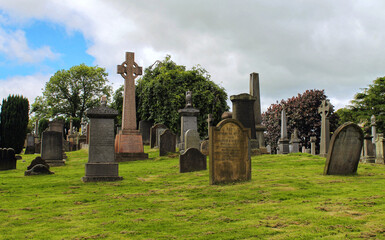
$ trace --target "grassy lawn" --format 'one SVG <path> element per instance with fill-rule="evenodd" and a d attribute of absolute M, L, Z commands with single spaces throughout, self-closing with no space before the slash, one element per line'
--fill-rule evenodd
<path fill-rule="evenodd" d="M 84 183 L 80 180 L 84 173 L 84 165 L 87 161 L 87 152 L 83 151 L 69 152 L 67 165 L 63 167 L 53 167 L 54 175 L 25 177 L 24 172 L 35 155 L 22 155 L 24 162 L 18 161 L 16 170 L 0 171 L 0 239 L 259 239 L 337 239 L 368 238 L 385 239 L 385 166 L 372 164 L 360 164 L 356 176 L 322 176 L 325 158 L 305 154 L 271 155 L 252 157 L 252 180 L 248 182 L 213 186 L 209 185 L 208 170 L 197 172 L 180 174 L 178 156 L 160 157 L 157 150 L 146 149 L 152 159 L 143 161 L 120 163 L 119 168 L 120 176 L 124 177 L 124 181 L 114 182 Z"/>

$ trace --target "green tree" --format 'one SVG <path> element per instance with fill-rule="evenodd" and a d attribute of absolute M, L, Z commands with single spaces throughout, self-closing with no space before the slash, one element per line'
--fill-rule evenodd
<path fill-rule="evenodd" d="M 107 74 L 104 68 L 96 67 L 91 67 L 84 64 L 80 65 L 71 67 L 69 70 L 60 70 L 55 73 L 46 84 L 43 92 L 43 96 L 38 96 L 32 106 L 32 111 L 36 114 L 38 118 L 51 118 L 59 116 L 67 117 L 76 117 L 80 119 L 84 116 L 87 109 L 97 106 L 99 104 L 101 95 L 111 96 L 112 87 L 106 84 L 108 83 Z"/>
<path fill-rule="evenodd" d="M 28 118 L 29 108 L 29 104 L 28 99 L 18 95 L 10 95 L 7 99 L 3 99 L 2 103 L 1 112 L 1 148 L 13 148 L 18 155 L 22 151 L 27 132 L 28 123 L 29 117 Z"/>
<path fill-rule="evenodd" d="M 362 123 L 366 126 L 370 126 L 370 119 L 373 114 L 376 117 L 377 131 L 378 132 L 384 133 L 385 129 L 385 77 L 380 77 L 373 81 L 373 84 L 369 84 L 368 88 L 363 88 L 361 92 L 355 94 L 354 98 L 351 102 L 351 105 L 347 106 L 347 107 L 337 111 L 337 113 L 339 116 L 341 124 L 345 122 L 350 121 L 357 123 Z"/>
<path fill-rule="evenodd" d="M 169 55 L 162 61 L 158 61 L 157 65 L 145 69 L 143 77 L 137 81 L 136 90 L 136 98 L 137 120 L 147 120 L 164 124 L 175 133 L 180 132 L 180 118 L 178 110 L 185 107 L 185 94 L 188 90 L 192 91 L 193 107 L 200 110 L 198 118 L 198 130 L 201 136 L 207 136 L 207 118 L 208 114 L 213 114 L 214 123 L 221 121 L 221 114 L 229 109 L 226 101 L 227 95 L 224 89 L 210 80 L 210 76 L 206 70 L 199 66 L 195 67 L 187 71 L 185 66 L 179 65 L 172 61 Z M 123 96 L 121 94 L 124 88 L 120 88 L 119 92 L 115 92 L 112 106 L 116 109 L 121 109 Z"/>

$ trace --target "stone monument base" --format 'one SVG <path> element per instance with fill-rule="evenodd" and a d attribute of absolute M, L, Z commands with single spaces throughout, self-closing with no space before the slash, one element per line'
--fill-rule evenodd
<path fill-rule="evenodd" d="M 376 163 L 376 161 L 375 157 L 362 157 L 362 163 Z"/>
<path fill-rule="evenodd" d="M 44 159 L 47 164 L 51 167 L 61 166 L 65 166 L 65 160 L 48 160 Z"/>
<path fill-rule="evenodd" d="M 143 160 L 148 159 L 148 155 L 149 154 L 141 152 L 143 153 L 115 153 L 115 161 L 118 162 L 124 162 L 128 161 Z"/>
<path fill-rule="evenodd" d="M 120 132 L 120 133 L 116 135 L 115 142 L 115 152 L 118 153 L 143 153 L 143 146 L 142 137 L 139 131 L 134 131 L 127 133 L 123 131 Z"/>
<path fill-rule="evenodd" d="M 271 154 L 268 152 L 266 147 L 260 147 L 259 149 L 261 154 Z"/>
<path fill-rule="evenodd" d="M 287 139 L 280 139 L 278 143 L 279 147 L 279 151 L 278 154 L 288 154 L 290 152 L 289 149 L 289 140 Z"/>
<path fill-rule="evenodd" d="M 86 162 L 85 167 L 86 176 L 82 177 L 82 181 L 85 182 L 89 182 L 108 181 L 116 181 L 121 180 L 124 178 L 119 176 L 118 175 L 118 163 L 87 163 Z"/>

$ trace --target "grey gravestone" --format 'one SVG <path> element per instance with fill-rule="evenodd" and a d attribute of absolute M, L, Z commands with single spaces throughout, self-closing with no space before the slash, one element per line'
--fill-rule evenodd
<path fill-rule="evenodd" d="M 156 131 L 156 142 L 155 147 L 159 148 L 160 144 L 160 135 L 168 128 L 157 128 Z"/>
<path fill-rule="evenodd" d="M 384 154 L 385 140 L 382 133 L 378 134 L 377 133 L 377 137 L 375 142 L 376 144 L 376 163 L 380 164 L 384 164 Z"/>
<path fill-rule="evenodd" d="M 318 111 L 321 115 L 321 129 L 320 148 L 320 156 L 324 157 L 327 155 L 330 139 L 330 132 L 329 119 L 330 113 L 332 109 L 332 105 L 327 100 L 323 100 L 321 106 L 319 106 Z"/>
<path fill-rule="evenodd" d="M 376 119 L 374 115 L 372 115 L 371 118 L 371 132 L 373 137 L 372 141 L 374 145 L 375 144 L 375 140 L 377 136 L 376 129 Z"/>
<path fill-rule="evenodd" d="M 200 148 L 200 138 L 199 134 L 196 130 L 190 129 L 185 133 L 185 145 L 184 149 L 194 148 L 199 150 Z"/>
<path fill-rule="evenodd" d="M 232 101 L 232 110 L 233 108 L 232 118 L 237 120 L 240 121 L 245 128 L 250 128 L 251 130 L 251 139 L 256 139 L 255 125 L 254 106 L 256 99 L 256 98 L 249 94 L 243 93 L 245 94 L 234 95 L 230 96 L 230 100 Z"/>
<path fill-rule="evenodd" d="M 315 136 L 311 136 L 313 137 L 310 137 L 311 147 L 311 153 L 312 155 L 316 155 L 316 142 L 317 138 Z"/>
<path fill-rule="evenodd" d="M 172 152 L 172 153 L 176 152 L 176 136 L 171 130 L 167 129 L 166 130 L 162 130 L 164 131 L 160 134 L 159 149 L 159 154 L 160 156 L 164 156 L 168 154 L 166 153 Z"/>
<path fill-rule="evenodd" d="M 10 148 L 2 148 L 4 149 L 0 149 L 0 170 L 7 170 L 16 169 L 17 158 L 16 160 L 14 149 Z"/>
<path fill-rule="evenodd" d="M 150 143 L 150 130 L 152 126 L 152 122 L 150 121 L 143 120 L 139 121 L 139 130 L 142 136 L 143 144 L 145 145 L 149 145 Z"/>
<path fill-rule="evenodd" d="M 103 96 L 101 106 L 88 110 L 86 114 L 90 121 L 90 132 L 89 153 L 88 162 L 85 167 L 85 175 L 82 179 L 83 182 L 114 181 L 121 180 L 124 179 L 118 175 L 118 164 L 115 160 L 114 137 L 114 118 L 118 115 L 118 111 L 115 110 L 106 106 L 106 100 Z"/>
<path fill-rule="evenodd" d="M 206 140 L 202 141 L 202 142 L 200 146 L 200 149 L 201 153 L 207 156 L 209 155 L 209 140 Z"/>
<path fill-rule="evenodd" d="M 25 150 L 25 154 L 34 154 L 35 152 L 35 138 L 33 134 L 32 133 L 28 133 L 27 136 L 27 145 Z"/>
<path fill-rule="evenodd" d="M 301 141 L 298 136 L 298 131 L 295 127 L 294 132 L 290 141 L 291 147 L 291 151 L 289 152 L 294 153 L 298 153 L 299 151 L 299 144 Z"/>
<path fill-rule="evenodd" d="M 53 166 L 61 166 L 65 165 L 65 161 L 63 159 L 63 137 L 61 132 L 55 131 L 51 131 L 47 130 L 42 133 L 41 155 L 42 159 L 45 160 L 48 165 Z"/>
<path fill-rule="evenodd" d="M 281 154 L 288 154 L 289 152 L 289 140 L 287 134 L 287 120 L 285 111 L 284 106 L 283 106 L 281 114 L 281 138 L 280 138 L 278 143 L 279 147 L 278 153 Z"/>
<path fill-rule="evenodd" d="M 188 148 L 184 153 L 180 155 L 179 159 L 180 165 L 180 173 L 197 171 L 206 170 L 207 168 L 207 157 L 203 154 L 197 149 L 193 148 Z"/>
<path fill-rule="evenodd" d="M 150 147 L 153 148 L 158 145 L 156 143 L 157 141 L 157 130 L 158 128 L 167 129 L 167 127 L 163 124 L 158 123 L 151 127 L 150 132 Z"/>
<path fill-rule="evenodd" d="M 192 92 L 187 90 L 186 95 L 186 104 L 185 108 L 181 109 L 178 110 L 179 113 L 181 117 L 181 132 L 179 148 L 180 151 L 183 151 L 185 146 L 184 147 L 185 138 L 184 140 L 185 134 L 189 129 L 196 130 L 198 129 L 197 124 L 197 115 L 198 117 L 200 111 L 197 109 L 193 108 L 192 99 Z"/>
<path fill-rule="evenodd" d="M 324 172 L 325 175 L 345 175 L 352 174 L 356 173 L 358 165 L 360 158 L 364 137 L 363 133 L 360 127 L 353 123 L 345 123 L 338 128 L 334 133 L 330 142 L 330 145 L 325 165 Z"/>
<path fill-rule="evenodd" d="M 364 141 L 362 162 L 365 163 L 375 163 L 375 157 L 376 159 L 375 153 L 376 155 L 375 151 L 374 146 L 372 142 L 372 137 L 370 134 L 370 129 L 368 128 L 364 130 L 366 130 L 366 134 L 364 136 Z"/>
<path fill-rule="evenodd" d="M 210 133 L 209 137 L 210 145 L 209 151 L 210 165 L 210 184 L 226 183 L 230 182 L 251 180 L 251 167 L 250 134 L 250 129 L 245 129 L 240 122 L 234 119 L 226 119 L 221 121 L 218 125 L 210 128 Z"/>

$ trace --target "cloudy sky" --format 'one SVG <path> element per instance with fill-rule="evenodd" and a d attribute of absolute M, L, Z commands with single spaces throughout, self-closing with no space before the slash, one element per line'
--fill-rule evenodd
<path fill-rule="evenodd" d="M 11 94 L 21 94 L 29 98 L 31 104 L 55 71 L 83 63 L 106 68 L 111 82 L 116 89 L 124 81 L 116 72 L 116 66 L 124 61 L 125 51 L 135 52 L 136 61 L 140 66 L 147 67 L 169 54 L 175 62 L 190 68 L 198 64 L 210 72 L 213 81 L 225 88 L 229 96 L 249 91 L 249 74 L 257 71 L 260 75 L 262 109 L 279 100 L 288 98 L 309 89 L 325 89 L 326 94 L 336 108 L 344 107 L 360 89 L 366 87 L 376 78 L 385 75 L 385 1 L 379 0 L 242 0 L 236 1 L 222 0 L 66 0 L 0 0 L 0 100 Z"/>

